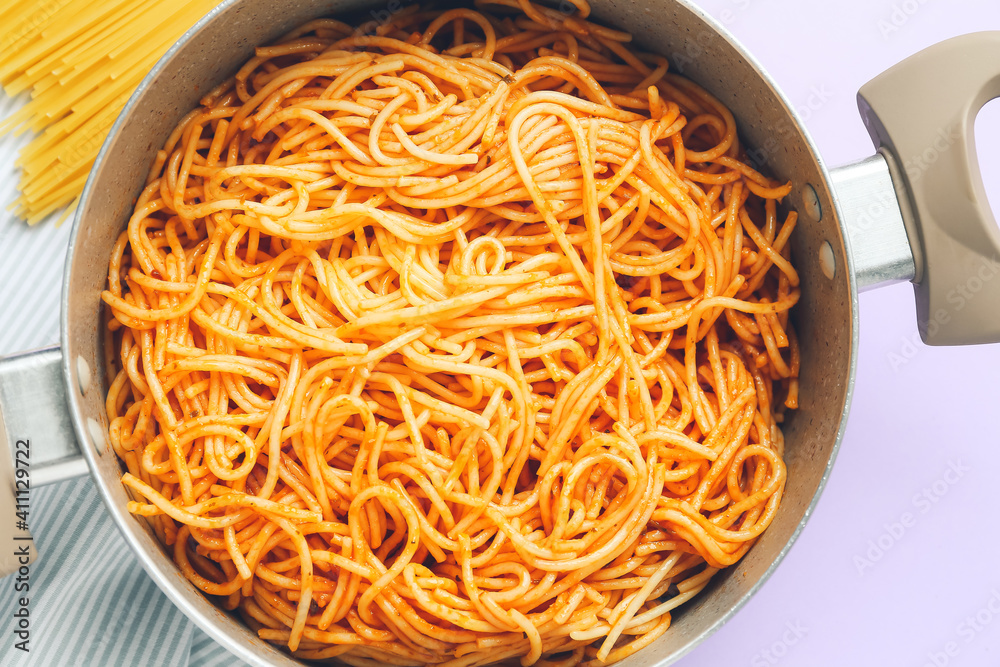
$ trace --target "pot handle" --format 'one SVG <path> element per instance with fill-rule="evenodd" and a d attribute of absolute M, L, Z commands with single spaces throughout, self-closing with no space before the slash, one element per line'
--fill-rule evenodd
<path fill-rule="evenodd" d="M 59 348 L 50 348 L 0 359 L 0 577 L 15 573 L 27 577 L 27 566 L 34 560 L 36 553 L 28 526 L 36 505 L 33 496 L 38 486 L 85 474 L 88 469 L 73 432 L 68 410 L 62 371 L 62 354 Z"/>
<path fill-rule="evenodd" d="M 1000 95 L 1000 31 L 968 34 L 936 44 L 906 59 L 863 86 L 858 94 L 859 110 L 874 143 L 889 164 L 915 262 L 915 286 L 918 322 L 923 341 L 930 345 L 944 345 L 1000 342 L 1000 232 L 991 210 L 977 160 L 973 132 L 976 115 L 985 103 Z"/>

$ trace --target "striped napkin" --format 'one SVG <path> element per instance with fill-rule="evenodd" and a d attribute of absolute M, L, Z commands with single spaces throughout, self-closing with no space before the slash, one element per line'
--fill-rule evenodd
<path fill-rule="evenodd" d="M 30 591 L 15 591 L 15 577 L 0 578 L 0 664 L 4 667 L 117 667 L 190 667 L 243 666 L 236 658 L 193 625 L 155 586 L 123 539 L 106 510 L 91 479 L 81 478 L 31 490 L 29 524 L 39 556 L 30 567 Z M 64 260 L 71 225 L 54 226 L 51 221 L 29 228 L 8 214 L 6 208 L 15 198 L 15 150 L 28 138 L 0 137 L 0 356 L 59 343 L 59 307 Z M 28 653 L 15 648 L 16 619 L 11 615 L 26 595 L 30 620 Z M 5 98 L 0 92 L 0 119 L 25 101 Z"/>
<path fill-rule="evenodd" d="M 30 524 L 39 556 L 31 566 L 29 600 L 30 623 L 28 653 L 14 648 L 13 621 L 5 612 L 4 625 L 12 626 L 0 632 L 0 663 L 7 667 L 105 667 L 123 665 L 138 667 L 230 667 L 244 664 L 191 623 L 160 591 L 148 577 L 107 513 L 91 478 L 80 478 L 32 490 Z M 15 591 L 13 576 L 0 581 L 0 610 L 18 609 L 17 598 L 26 594 Z"/>

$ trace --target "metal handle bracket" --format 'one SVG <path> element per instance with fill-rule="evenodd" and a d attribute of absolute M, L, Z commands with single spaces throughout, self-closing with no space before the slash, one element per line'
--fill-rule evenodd
<path fill-rule="evenodd" d="M 831 170 L 831 179 L 847 234 L 859 290 L 864 291 L 897 282 L 913 280 L 918 263 L 907 234 L 899 200 L 896 193 L 887 156 L 878 153 L 869 158 Z"/>
<path fill-rule="evenodd" d="M 76 440 L 69 414 L 62 372 L 62 354 L 58 346 L 0 359 L 0 416 L 10 444 L 15 445 L 19 440 L 28 442 L 30 450 L 30 476 L 32 486 L 44 485 L 87 473 L 88 469 Z"/>
<path fill-rule="evenodd" d="M 68 411 L 61 366 L 62 356 L 60 348 L 49 348 L 0 359 L 0 577 L 10 575 L 27 576 L 27 568 L 37 555 L 28 526 L 34 510 L 32 490 L 38 486 L 87 473 L 88 468 L 76 442 Z"/>

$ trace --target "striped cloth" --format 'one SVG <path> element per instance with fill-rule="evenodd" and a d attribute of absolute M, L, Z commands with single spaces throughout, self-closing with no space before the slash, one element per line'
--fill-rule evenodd
<path fill-rule="evenodd" d="M 170 667 L 227 667 L 244 664 L 192 624 L 158 589 L 146 574 L 108 516 L 92 480 L 81 478 L 33 490 L 31 524 L 39 556 L 31 567 L 29 596 L 30 636 L 27 653 L 13 648 L 13 619 L 6 613 L 5 624 L 12 626 L 1 633 L 0 663 L 7 667 L 107 667 L 116 665 Z M 0 583 L 0 610 L 18 609 L 17 598 L 26 594 L 15 591 L 13 576 Z"/>
<path fill-rule="evenodd" d="M 15 591 L 15 577 L 0 578 L 0 664 L 4 667 L 149 667 L 240 667 L 244 664 L 196 627 L 159 591 L 132 553 L 105 510 L 93 482 L 88 477 L 32 489 L 29 522 L 39 556 L 30 569 L 30 592 Z M 15 151 L 27 138 L 0 137 L 0 356 L 59 343 L 59 306 L 64 259 L 71 226 L 44 223 L 30 229 L 6 212 L 16 195 Z M 23 595 L 29 597 L 30 635 L 28 654 L 14 648 L 16 620 L 11 615 Z M 0 118 L 23 103 L 23 99 L 11 100 L 0 95 Z"/>

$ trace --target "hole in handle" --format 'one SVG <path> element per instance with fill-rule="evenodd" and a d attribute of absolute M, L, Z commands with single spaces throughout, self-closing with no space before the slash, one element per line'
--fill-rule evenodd
<path fill-rule="evenodd" d="M 974 129 L 974 136 L 976 147 L 976 151 L 990 207 L 993 212 L 994 219 L 1000 222 L 1000 178 L 1000 97 L 987 103 L 979 112 L 975 120 Z"/>

